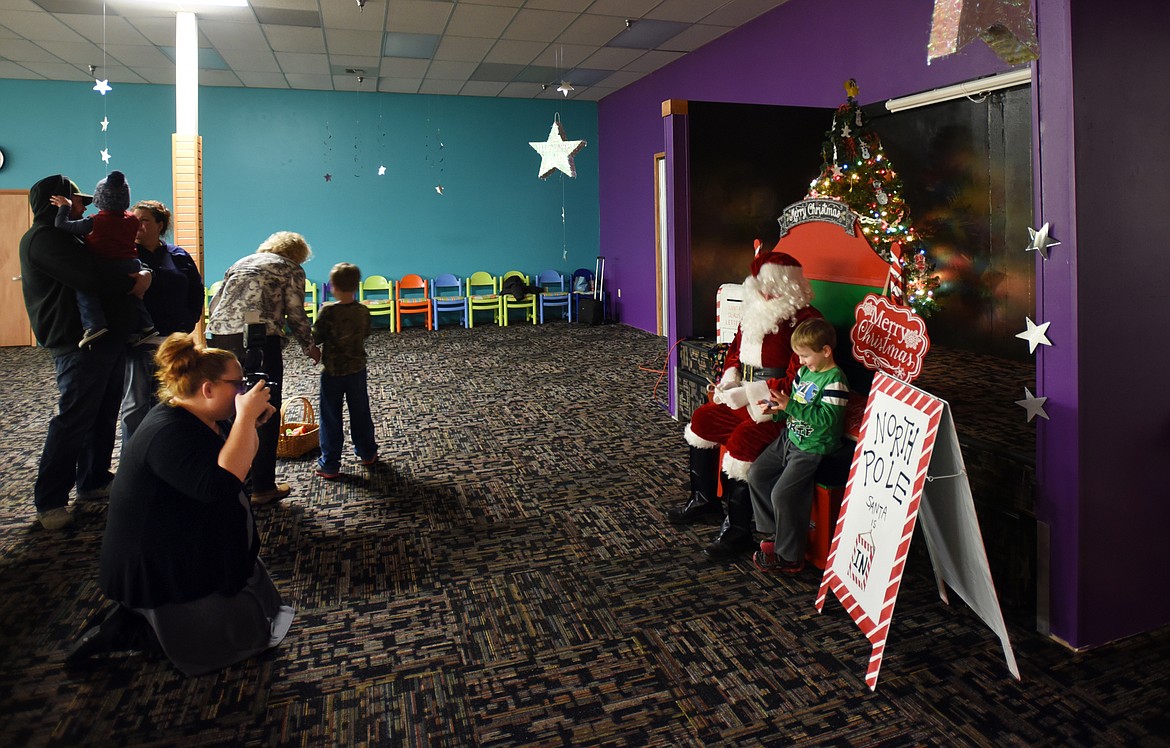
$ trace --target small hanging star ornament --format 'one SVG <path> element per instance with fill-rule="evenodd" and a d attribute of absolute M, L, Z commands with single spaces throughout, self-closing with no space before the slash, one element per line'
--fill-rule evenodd
<path fill-rule="evenodd" d="M 100 123 L 102 132 L 106 132 L 109 124 L 108 118 L 104 118 Z"/>
<path fill-rule="evenodd" d="M 838 164 L 834 163 L 831 169 L 832 175 L 836 178 L 843 176 L 841 168 Z"/>
<path fill-rule="evenodd" d="M 324 179 L 327 183 L 332 181 L 332 174 L 330 173 L 325 173 L 324 175 Z"/>
<path fill-rule="evenodd" d="M 95 85 L 92 90 L 98 91 L 104 96 L 108 92 L 112 90 L 112 88 L 108 83 L 108 79 L 103 80 L 99 79 L 95 79 Z"/>
<path fill-rule="evenodd" d="M 443 186 L 440 184 L 434 188 L 436 193 L 441 196 L 444 194 L 444 190 Z"/>
<path fill-rule="evenodd" d="M 384 176 L 386 172 L 386 168 L 383 164 L 378 167 L 377 174 L 380 176 Z"/>
<path fill-rule="evenodd" d="M 547 141 L 528 142 L 541 156 L 541 163 L 538 176 L 541 180 L 545 179 L 554 171 L 558 170 L 572 178 L 576 176 L 574 156 L 588 144 L 585 140 L 566 140 L 564 130 L 559 117 L 553 120 Z"/>
<path fill-rule="evenodd" d="M 1046 261 L 1048 258 L 1047 251 L 1048 247 L 1060 245 L 1061 242 L 1054 240 L 1049 237 L 1050 223 L 1047 222 L 1038 230 L 1029 227 L 1029 232 L 1031 239 L 1030 244 L 1026 247 L 1026 251 L 1037 251 Z"/>
<path fill-rule="evenodd" d="M 109 164 L 111 158 L 111 154 L 109 153 L 108 149 L 102 149 L 100 153 L 101 158 L 105 164 Z"/>
<path fill-rule="evenodd" d="M 562 80 L 560 84 L 556 90 L 564 95 L 563 96 L 567 98 L 569 93 L 575 90 L 573 86 L 567 81 Z"/>
<path fill-rule="evenodd" d="M 1042 344 L 1052 346 L 1051 341 L 1046 337 L 1045 333 L 1051 322 L 1046 322 L 1040 325 L 1036 325 L 1028 316 L 1026 320 L 1027 329 L 1023 332 L 1017 333 L 1015 337 L 1027 340 L 1029 344 L 1029 352 L 1033 353 L 1038 345 Z"/>
<path fill-rule="evenodd" d="M 1039 416 L 1047 420 L 1051 420 L 1043 408 L 1048 397 L 1035 397 L 1027 387 L 1025 387 L 1025 398 L 1014 403 L 1024 408 L 1027 412 L 1027 422 L 1031 422 L 1035 416 Z"/>

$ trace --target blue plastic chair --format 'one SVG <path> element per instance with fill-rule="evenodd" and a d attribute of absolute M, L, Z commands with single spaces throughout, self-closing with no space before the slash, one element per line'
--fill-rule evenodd
<path fill-rule="evenodd" d="M 537 275 L 535 285 L 543 289 L 538 301 L 539 315 L 539 321 L 542 325 L 545 321 L 545 308 L 558 309 L 563 309 L 567 321 L 572 322 L 573 318 L 572 294 L 566 287 L 565 277 L 557 271 L 549 269 L 541 272 Z"/>
<path fill-rule="evenodd" d="M 468 299 L 463 293 L 462 280 L 453 274 L 443 274 L 430 280 L 433 311 L 434 330 L 440 329 L 441 312 L 459 312 L 462 325 L 468 328 Z"/>

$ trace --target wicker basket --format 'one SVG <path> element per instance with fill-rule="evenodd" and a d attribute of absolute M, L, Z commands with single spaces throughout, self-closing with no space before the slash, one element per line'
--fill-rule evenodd
<path fill-rule="evenodd" d="M 303 455 L 319 446 L 319 427 L 316 420 L 313 408 L 309 400 L 302 396 L 297 396 L 285 401 L 282 405 L 280 411 L 281 420 L 276 455 L 281 458 L 295 458 Z M 287 409 L 292 402 L 300 402 L 302 409 L 302 421 L 297 422 L 287 421 Z M 292 434 L 288 433 L 299 429 L 300 433 Z"/>

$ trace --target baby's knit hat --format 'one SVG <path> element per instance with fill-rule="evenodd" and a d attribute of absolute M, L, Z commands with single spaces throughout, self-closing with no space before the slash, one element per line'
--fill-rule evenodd
<path fill-rule="evenodd" d="M 123 173 L 116 170 L 110 172 L 108 176 L 97 183 L 94 195 L 94 205 L 100 210 L 106 210 L 116 212 L 123 212 L 129 209 L 130 203 L 130 193 L 128 184 Z"/>

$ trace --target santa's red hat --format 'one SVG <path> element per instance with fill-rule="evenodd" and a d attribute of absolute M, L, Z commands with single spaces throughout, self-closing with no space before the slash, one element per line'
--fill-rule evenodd
<path fill-rule="evenodd" d="M 759 277 L 762 269 L 768 264 L 774 264 L 782 266 L 801 268 L 801 264 L 793 257 L 783 252 L 770 250 L 768 251 L 758 252 L 753 259 L 751 266 L 751 272 L 753 276 Z"/>

